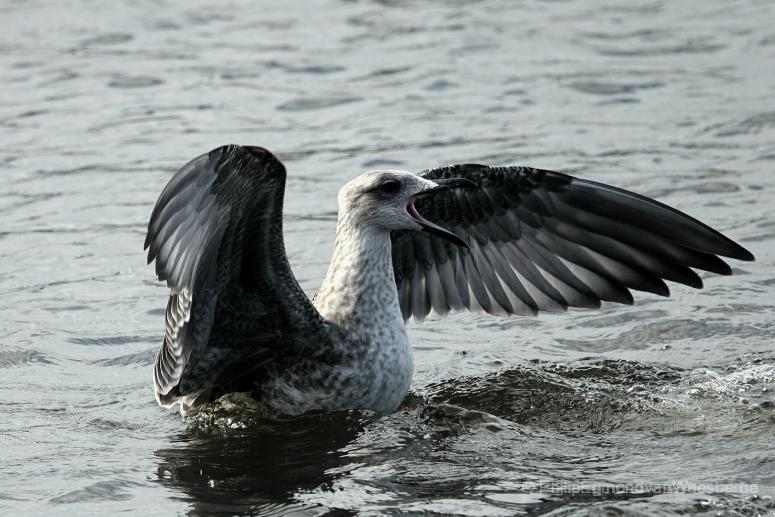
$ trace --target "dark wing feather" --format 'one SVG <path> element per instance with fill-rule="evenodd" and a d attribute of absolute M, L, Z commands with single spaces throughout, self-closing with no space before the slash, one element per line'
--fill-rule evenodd
<path fill-rule="evenodd" d="M 149 263 L 155 260 L 158 279 L 166 281 L 171 291 L 167 305 L 165 338 L 157 357 L 154 373 L 156 395 L 160 404 L 169 405 L 179 401 L 186 406 L 197 405 L 226 391 L 238 390 L 246 371 L 252 373 L 290 345 L 298 335 L 320 333 L 321 318 L 293 276 L 285 252 L 282 231 L 282 209 L 286 172 L 281 162 L 265 149 L 231 145 L 218 148 L 193 160 L 176 173 L 161 193 L 151 217 L 145 242 Z"/>
<path fill-rule="evenodd" d="M 669 296 L 665 279 L 701 289 L 702 281 L 692 268 L 730 275 L 731 269 L 719 256 L 753 261 L 751 253 L 707 225 L 658 201 L 615 187 L 551 171 L 524 167 L 492 167 L 468 164 L 451 166 L 425 171 L 419 175 L 428 179 L 465 178 L 479 185 L 479 190 L 457 189 L 417 199 L 416 206 L 421 215 L 467 239 L 471 249 L 464 249 L 425 232 L 395 231 L 392 236 L 395 276 L 404 317 L 424 318 L 433 309 L 442 315 L 449 310 L 481 309 L 489 313 L 534 314 L 543 310 L 563 310 L 569 307 L 599 307 L 602 300 L 632 304 L 631 289 Z"/>

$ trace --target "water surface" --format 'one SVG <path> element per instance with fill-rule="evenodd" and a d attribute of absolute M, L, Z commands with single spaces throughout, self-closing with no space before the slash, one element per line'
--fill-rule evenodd
<path fill-rule="evenodd" d="M 105 515 L 126 511 L 149 515 L 196 514 L 324 514 L 330 511 L 479 515 L 632 513 L 637 514 L 762 514 L 775 511 L 775 317 L 775 225 L 771 202 L 775 185 L 775 4 L 768 1 L 633 2 L 617 0 L 442 2 L 110 2 L 33 0 L 1 3 L 0 195 L 0 513 Z M 758 257 L 756 263 L 733 263 L 734 277 L 704 276 L 704 291 L 674 285 L 670 300 L 641 294 L 635 307 L 607 305 L 601 310 L 508 319 L 463 314 L 410 327 L 416 366 L 412 395 L 395 415 L 335 414 L 268 423 L 239 400 L 230 402 L 188 425 L 153 401 L 150 367 L 162 335 L 166 291 L 145 264 L 142 246 L 148 216 L 158 193 L 177 168 L 201 152 L 231 142 L 266 146 L 283 160 L 289 171 L 285 211 L 287 248 L 300 284 L 312 294 L 323 277 L 333 245 L 337 188 L 365 169 L 379 168 L 421 169 L 454 162 L 524 164 L 563 171 L 637 190 L 692 214 L 738 240 Z"/>

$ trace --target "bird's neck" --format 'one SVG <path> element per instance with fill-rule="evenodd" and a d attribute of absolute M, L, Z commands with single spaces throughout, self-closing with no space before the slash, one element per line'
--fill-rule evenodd
<path fill-rule="evenodd" d="M 389 327 L 394 332 L 405 333 L 394 276 L 390 234 L 388 230 L 370 225 L 364 225 L 340 212 L 337 225 L 337 232 L 334 253 L 325 279 L 313 302 L 323 317 L 343 328 L 368 337 Z"/>

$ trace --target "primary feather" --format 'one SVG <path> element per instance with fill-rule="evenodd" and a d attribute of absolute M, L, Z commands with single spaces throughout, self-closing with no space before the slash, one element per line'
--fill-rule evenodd
<path fill-rule="evenodd" d="M 470 250 L 450 245 L 435 235 L 401 230 L 392 233 L 395 274 L 398 291 L 409 290 L 401 300 L 405 317 L 425 318 L 433 307 L 442 315 L 447 307 L 481 309 L 489 313 L 528 314 L 571 307 L 596 307 L 603 301 L 633 304 L 631 289 L 669 296 L 665 279 L 701 289 L 703 283 L 692 268 L 730 275 L 730 268 L 719 256 L 752 261 L 751 252 L 699 221 L 655 200 L 615 187 L 551 171 L 524 167 L 491 167 L 468 163 L 423 171 L 420 176 L 430 179 L 461 177 L 475 182 L 480 189 L 451 191 L 418 200 L 417 208 L 424 217 L 452 229 L 471 243 Z M 414 303 L 425 298 L 413 292 L 421 288 L 429 293 L 432 287 L 436 304 Z M 438 276 L 440 270 L 449 271 L 454 266 L 462 277 Z"/>

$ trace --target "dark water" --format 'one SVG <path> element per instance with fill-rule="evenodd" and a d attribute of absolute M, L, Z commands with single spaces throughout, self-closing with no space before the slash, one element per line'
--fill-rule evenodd
<path fill-rule="evenodd" d="M 308 2 L 123 2 L 33 1 L 0 3 L 0 172 L 0 513 L 5 514 L 323 514 L 332 509 L 365 513 L 614 515 L 635 514 L 757 515 L 775 512 L 775 218 L 775 4 L 768 1 L 668 1 Z M 548 167 L 637 190 L 685 210 L 729 234 L 757 254 L 757 263 L 734 263 L 735 277 L 706 277 L 705 291 L 674 286 L 671 300 L 639 295 L 636 307 L 613 306 L 531 319 L 460 315 L 411 327 L 417 363 L 412 393 L 400 412 L 382 419 L 366 414 L 311 416 L 286 422 L 266 422 L 243 401 L 225 402 L 188 426 L 152 401 L 151 364 L 162 333 L 165 288 L 155 281 L 141 251 L 145 225 L 157 194 L 173 172 L 194 155 L 229 142 L 263 145 L 275 151 L 289 168 L 286 214 L 288 251 L 301 284 L 312 293 L 322 279 L 333 244 L 337 189 L 364 169 L 384 167 L 412 170 L 461 161 Z"/>

